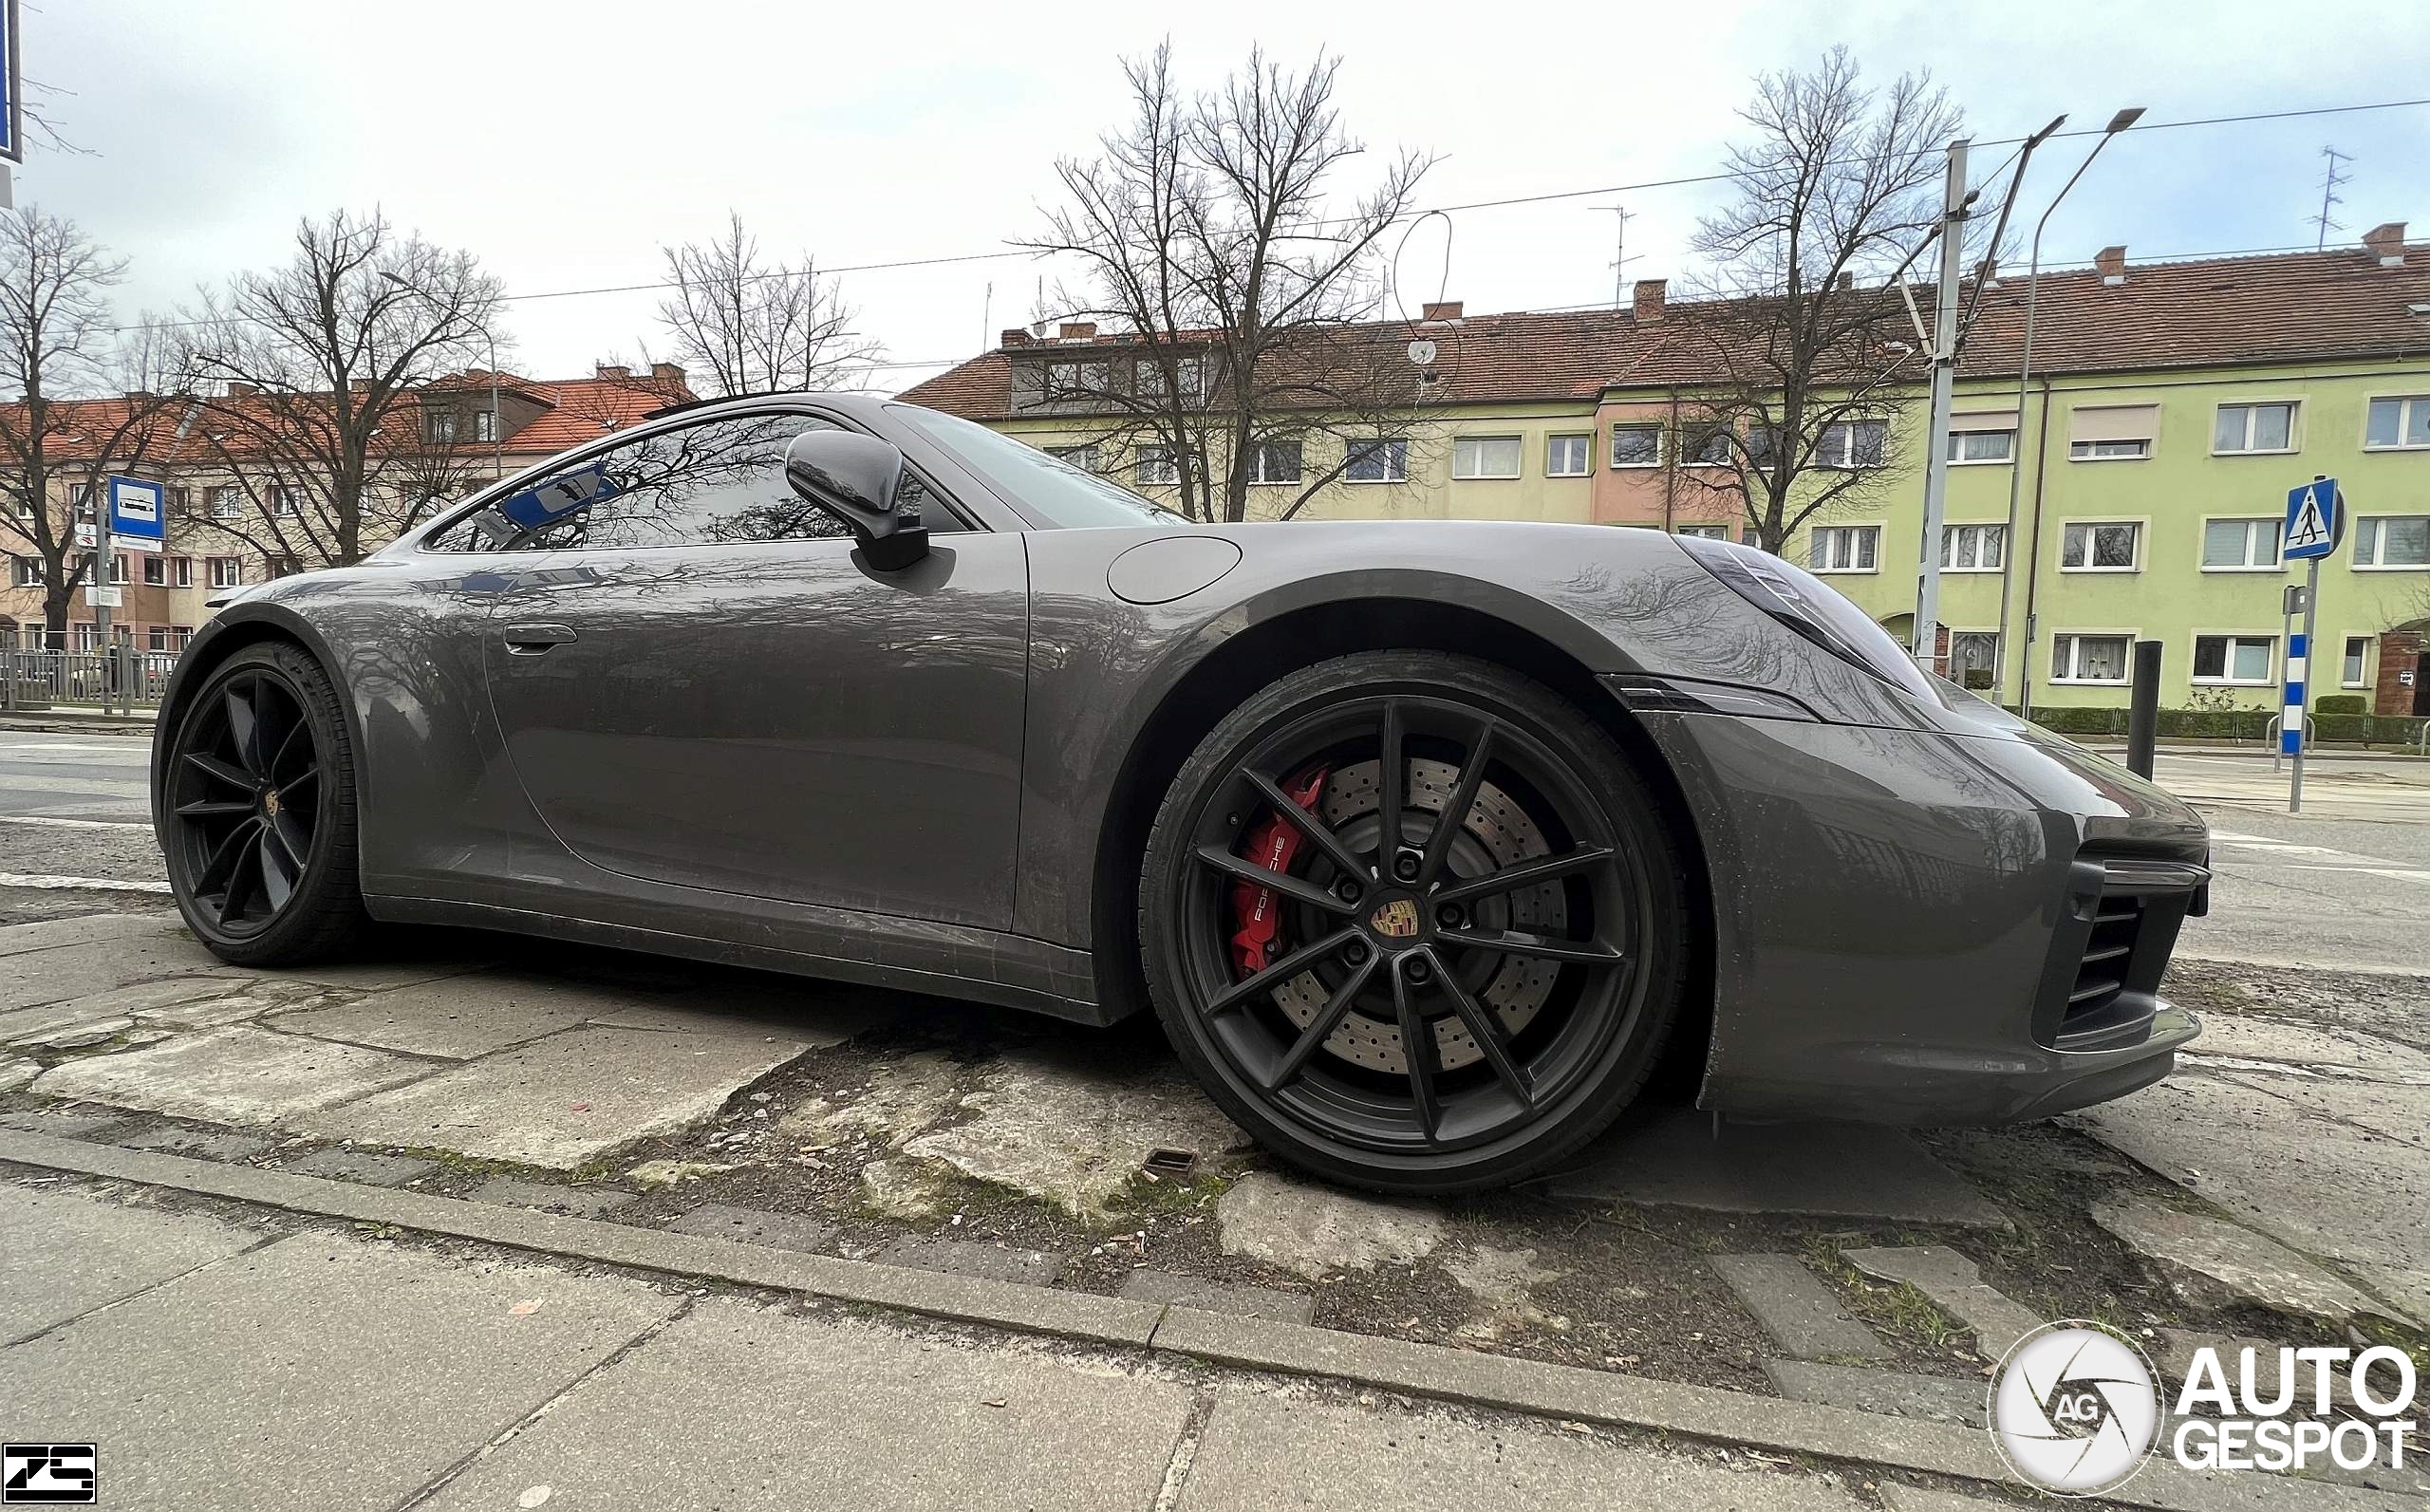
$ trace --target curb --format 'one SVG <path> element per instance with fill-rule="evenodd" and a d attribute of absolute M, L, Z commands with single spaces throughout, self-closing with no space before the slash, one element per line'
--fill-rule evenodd
<path fill-rule="evenodd" d="M 1 1129 L 0 1161 L 134 1183 L 324 1217 L 367 1223 L 684 1277 L 698 1277 L 1112 1346 L 1147 1349 L 1208 1363 L 1338 1380 L 1429 1399 L 1693 1438 L 1724 1445 L 1954 1478 L 2019 1490 L 1986 1432 L 1741 1392 L 1037 1286 L 778 1250 L 745 1243 Z M 2106 1500 L 2157 1512 L 2357 1512 L 2419 1506 L 2412 1499 L 2265 1474 L 2204 1474 L 2156 1462 Z"/>

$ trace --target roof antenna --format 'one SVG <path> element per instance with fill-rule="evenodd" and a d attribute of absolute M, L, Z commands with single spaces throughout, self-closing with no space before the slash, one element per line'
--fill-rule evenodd
<path fill-rule="evenodd" d="M 2352 155 L 2346 155 L 2332 145 L 2322 148 L 2322 155 L 2328 161 L 2324 177 L 2321 209 L 2316 216 L 2317 228 L 2316 251 L 2324 251 L 2328 231 L 2345 229 L 2344 224 L 2331 218 L 2330 212 L 2332 206 L 2342 203 L 2342 197 L 2335 193 L 2337 189 L 2350 180 L 2350 175 L 2341 171 L 2341 163 L 2354 160 Z"/>

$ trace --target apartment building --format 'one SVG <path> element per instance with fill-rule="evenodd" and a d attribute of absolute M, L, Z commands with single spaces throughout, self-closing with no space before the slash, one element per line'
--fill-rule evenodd
<path fill-rule="evenodd" d="M 135 474 L 164 482 L 168 518 L 162 551 L 116 551 L 109 567 L 110 581 L 122 588 L 122 603 L 111 616 L 118 644 L 140 650 L 178 651 L 211 611 L 206 601 L 224 590 L 324 564 L 310 555 L 300 528 L 308 506 L 291 484 L 227 464 L 217 449 L 194 433 L 196 419 L 188 412 L 168 443 L 154 447 Z M 694 397 L 681 367 L 660 363 L 645 373 L 602 363 L 587 377 L 541 382 L 479 370 L 449 375 L 416 392 L 405 446 L 449 461 L 444 470 L 399 470 L 394 487 L 419 487 L 439 478 L 458 495 Z M 142 395 L 56 402 L 51 405 L 52 518 L 72 518 L 81 540 L 93 540 L 94 514 L 88 476 L 97 438 L 107 436 Z M 0 646 L 34 649 L 44 644 L 44 567 L 27 519 L 0 517 L 0 552 L 8 556 L 9 578 L 0 590 Z M 81 589 L 73 600 L 65 648 L 92 649 L 100 645 L 95 610 Z"/>
<path fill-rule="evenodd" d="M 2340 479 L 2353 526 L 2323 575 L 2314 691 L 2363 693 L 2380 714 L 2430 712 L 2430 251 L 2391 223 L 2349 247 L 2316 252 L 2138 264 L 2113 246 L 2091 268 L 1985 282 L 1960 374 L 1941 562 L 1945 667 L 2013 705 L 2122 705 L 2133 640 L 2164 642 L 2164 703 L 2228 708 L 2271 706 L 2286 650 L 2278 528 L 2287 491 L 2321 474 Z M 1408 403 L 1366 437 L 1313 425 L 1307 443 L 1270 442 L 1252 469 L 1250 516 L 1318 518 L 1507 518 L 1589 523 L 1741 537 L 1745 511 L 1712 461 L 1713 343 L 1698 339 L 1699 308 L 1642 280 L 1626 309 L 1467 316 L 1458 304 L 1428 306 L 1421 320 L 1367 327 L 1377 345 L 1412 347 Z M 1918 388 L 1841 428 L 1833 467 L 1883 474 L 1805 525 L 1786 549 L 1905 639 L 1912 628 L 1922 551 L 1923 398 Z M 1111 370 L 1136 343 L 1068 326 L 1053 336 L 1008 330 L 1000 345 L 903 396 L 981 421 L 1154 493 L 1168 486 L 1170 464 L 1130 437 L 1104 406 L 1057 401 L 1056 364 Z M 2018 392 L 2028 301 L 2035 318 L 2030 383 Z"/>

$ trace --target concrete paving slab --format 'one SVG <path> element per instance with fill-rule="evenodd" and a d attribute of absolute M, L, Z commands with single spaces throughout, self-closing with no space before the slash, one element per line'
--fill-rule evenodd
<path fill-rule="evenodd" d="M 2294 1076 L 2268 1072 L 2230 1070 L 2219 1073 L 2225 1079 L 2280 1097 L 2312 1113 L 2355 1126 L 2430 1151 L 2430 1085 L 2384 1085 L 2350 1077 Z"/>
<path fill-rule="evenodd" d="M 466 1155 L 570 1169 L 630 1142 L 682 1130 L 714 1116 L 735 1092 L 809 1051 L 801 1040 L 714 1035 L 678 1036 L 626 1029 L 584 1028 L 569 1030 L 447 1070 L 415 1083 L 308 1116 L 302 1126 L 327 1137 L 372 1144 L 453 1149 Z"/>
<path fill-rule="evenodd" d="M 311 1151 L 279 1162 L 280 1168 L 298 1174 L 380 1185 L 399 1185 L 426 1177 L 439 1169 L 437 1162 L 385 1153 L 330 1148 Z"/>
<path fill-rule="evenodd" d="M 101 914 L 0 927 L 0 958 L 62 946 L 128 939 L 176 938 L 183 935 L 183 922 L 174 910 L 151 910 Z"/>
<path fill-rule="evenodd" d="M 64 1051 L 85 1049 L 100 1045 L 135 1028 L 135 1020 L 129 1017 L 108 1017 L 97 1019 L 85 1018 L 54 1024 L 43 1030 L 18 1037 L 10 1043 L 19 1048 Z"/>
<path fill-rule="evenodd" d="M 1121 1297 L 1161 1305 L 1175 1305 L 1237 1316 L 1262 1318 L 1279 1322 L 1304 1324 L 1312 1322 L 1316 1298 L 1311 1295 L 1258 1286 L 1225 1283 L 1143 1267 L 1132 1270 L 1119 1290 Z"/>
<path fill-rule="evenodd" d="M 177 1213 L 108 1201 L 87 1193 L 0 1184 L 0 1346 L 26 1337 L 261 1241 L 266 1232 L 198 1213 Z M 37 1419 L 10 1417 L 10 1433 L 37 1430 Z M 71 1426 L 45 1416 L 38 1430 L 62 1433 Z"/>
<path fill-rule="evenodd" d="M 1841 1256 L 1867 1277 L 1913 1285 L 1939 1308 L 1963 1322 L 1976 1334 L 1977 1353 L 1996 1362 L 2026 1335 L 2047 1321 L 1984 1282 L 1975 1262 L 1946 1245 L 1841 1249 Z"/>
<path fill-rule="evenodd" d="M 1172 1383 L 1103 1367 L 1084 1369 L 1027 1350 L 939 1347 L 877 1324 L 712 1298 L 567 1395 L 539 1422 L 479 1461 L 424 1503 L 433 1512 L 483 1512 L 513 1507 L 531 1486 L 553 1487 L 551 1505 L 680 1512 L 798 1512 L 802 1507 L 948 1509 L 954 1512 L 1131 1512 L 1153 1505 L 1190 1407 L 1189 1391 Z M 705 1431 L 698 1412 L 667 1409 L 670 1404 L 714 1404 L 715 1431 Z"/>
<path fill-rule="evenodd" d="M 32 1081 L 44 1070 L 39 1062 L 30 1059 L 0 1056 L 0 1092 L 12 1091 Z"/>
<path fill-rule="evenodd" d="M 2430 1163 L 2417 1147 L 2313 1115 L 2288 1098 L 2250 1086 L 2211 1077 L 2177 1077 L 2119 1100 L 2071 1116 L 2096 1137 L 2178 1184 L 2216 1203 L 2244 1223 L 2304 1253 L 2365 1263 L 2414 1268 L 2430 1250 Z"/>
<path fill-rule="evenodd" d="M 1277 1507 L 1392 1508 L 1398 1512 L 1542 1512 L 1547 1508 L 1729 1508 L 1738 1512 L 1820 1512 L 1863 1505 L 1846 1490 L 1809 1471 L 1732 1470 L 1689 1455 L 1563 1432 L 1545 1424 L 1478 1423 L 1439 1409 L 1342 1404 L 1268 1394 L 1226 1393 L 1208 1421 L 1177 1505 L 1180 1512 L 1261 1512 Z"/>
<path fill-rule="evenodd" d="M 2339 1325 L 2375 1308 L 2358 1290 L 2287 1247 L 2236 1223 L 2140 1202 L 2094 1204 L 2090 1217 L 2155 1268 L 2179 1297 L 2193 1306 L 2213 1309 L 2246 1304 Z"/>
<path fill-rule="evenodd" d="M 1869 1412 L 1981 1428 L 1988 1422 L 1988 1392 L 1984 1382 L 1885 1370 L 1857 1368 L 1786 1359 L 1766 1359 L 1761 1366 L 1773 1387 L 1783 1397 Z"/>
<path fill-rule="evenodd" d="M 272 1141 L 259 1135 L 225 1130 L 199 1130 L 172 1127 L 130 1135 L 117 1142 L 125 1148 L 153 1150 L 217 1161 L 245 1161 L 268 1151 Z"/>
<path fill-rule="evenodd" d="M 1871 1330 L 1846 1311 L 1837 1297 L 1794 1256 L 1778 1253 L 1713 1256 L 1711 1262 L 1718 1275 L 1785 1353 L 1803 1359 L 1881 1359 L 1893 1353 Z"/>
<path fill-rule="evenodd" d="M 2430 1269 L 2347 1262 L 2346 1267 L 2364 1286 L 2380 1300 L 2407 1315 L 2407 1320 L 2417 1329 L 2430 1331 Z"/>
<path fill-rule="evenodd" d="M 80 1098 L 218 1123 L 270 1124 L 425 1076 L 432 1063 L 238 1024 L 121 1054 L 88 1057 L 52 1068 L 31 1085 L 32 1092 L 61 1098 Z"/>
<path fill-rule="evenodd" d="M 600 1025 L 683 1033 L 776 1034 L 802 1040 L 820 1050 L 843 1043 L 898 1013 L 900 999 L 877 1000 L 844 984 L 778 980 L 771 982 L 728 983 L 635 1002 L 594 1016 L 591 1021 Z"/>
<path fill-rule="evenodd" d="M 702 1204 L 679 1217 L 669 1227 L 678 1232 L 813 1253 L 824 1250 L 836 1232 L 833 1224 L 796 1215 L 773 1213 L 745 1207 L 712 1203 Z"/>
<path fill-rule="evenodd" d="M 610 1188 L 567 1186 L 503 1176 L 489 1178 L 465 1194 L 470 1200 L 594 1219 L 632 1200 L 632 1194 Z"/>
<path fill-rule="evenodd" d="M 0 1113 L 0 1127 L 69 1139 L 104 1138 L 110 1131 L 125 1126 L 130 1120 L 117 1115 L 36 1109 Z"/>
<path fill-rule="evenodd" d="M 12 1350 L 0 1379 L 0 1421 L 66 1425 L 102 1445 L 108 1505 L 117 1508 L 261 1508 L 309 1505 L 323 1512 L 385 1512 L 680 1308 L 682 1300 L 625 1278 L 573 1275 L 555 1265 L 458 1260 L 325 1231 L 291 1238 L 178 1279 Z"/>
<path fill-rule="evenodd" d="M 582 1024 L 593 1012 L 621 1004 L 622 996 L 586 985 L 484 971 L 378 992 L 351 1003 L 278 1014 L 270 1023 L 280 1031 L 442 1058 L 470 1059 Z"/>
<path fill-rule="evenodd" d="M 496 963 L 489 960 L 433 956 L 427 959 L 410 958 L 389 961 L 335 961 L 266 971 L 261 975 L 273 980 L 373 992 L 397 989 L 490 969 Z"/>
<path fill-rule="evenodd" d="M 1885 1482 L 1879 1486 L 1883 1503 L 1890 1512 L 2015 1512 L 2021 1503 L 2002 1499 L 1967 1496 L 1946 1491 Z"/>
<path fill-rule="evenodd" d="M 1585 1165 L 1544 1183 L 1555 1197 L 1674 1205 L 1730 1212 L 1796 1214 L 2007 1228 L 2010 1223 L 1993 1204 L 1901 1130 L 1872 1126 L 1723 1124 L 1716 1132 L 1711 1115 L 1686 1109 L 1646 1125 L 1603 1137 Z"/>
<path fill-rule="evenodd" d="M 2277 1061 L 2307 1067 L 2340 1066 L 2373 1073 L 2430 1076 L 2430 1054 L 2352 1028 L 2323 1028 L 2293 1019 L 2223 1013 L 2205 1014 L 2202 1036 L 2186 1054 L 2193 1065 L 2215 1057 L 2239 1057 Z"/>
<path fill-rule="evenodd" d="M 114 988 L 43 1010 L 23 1011 L 74 1013 L 92 1018 L 124 1016 L 147 1018 L 174 1008 L 246 994 L 251 984 L 241 978 L 213 977 L 180 977 Z"/>
<path fill-rule="evenodd" d="M 1230 1185 L 1215 1205 L 1224 1252 L 1260 1260 L 1314 1279 L 1336 1271 L 1372 1269 L 1379 1265 L 1405 1266 L 1434 1252 L 1449 1231 L 1441 1213 L 1428 1204 L 1368 1199 L 1273 1173 L 1253 1172 Z"/>
<path fill-rule="evenodd" d="M 908 1235 L 888 1243 L 870 1258 L 879 1263 L 1040 1287 L 1052 1285 L 1064 1269 L 1063 1259 L 1048 1252 L 1003 1247 L 985 1243 Z"/>
<path fill-rule="evenodd" d="M 230 967 L 191 939 L 160 935 L 140 935 L 20 953 L 9 958 L 9 970 L 0 976 L 0 1012 L 65 1002 L 135 983 L 198 975 L 233 978 L 243 975 L 239 968 Z"/>

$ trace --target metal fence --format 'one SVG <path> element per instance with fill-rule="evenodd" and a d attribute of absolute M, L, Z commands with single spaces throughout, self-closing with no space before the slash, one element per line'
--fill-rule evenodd
<path fill-rule="evenodd" d="M 35 712 L 57 707 L 91 708 L 158 706 L 178 660 L 178 653 L 121 648 L 114 650 L 0 650 L 0 712 Z"/>

